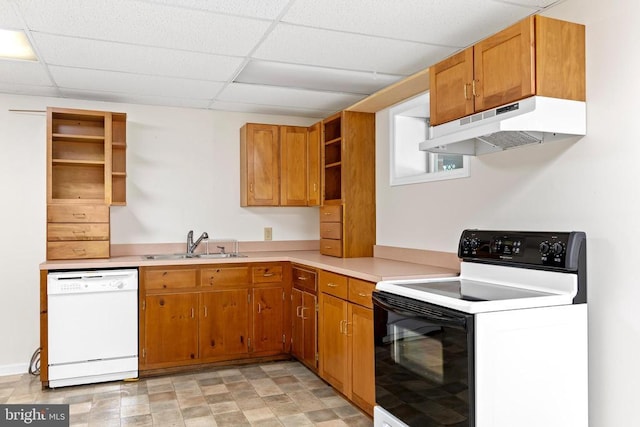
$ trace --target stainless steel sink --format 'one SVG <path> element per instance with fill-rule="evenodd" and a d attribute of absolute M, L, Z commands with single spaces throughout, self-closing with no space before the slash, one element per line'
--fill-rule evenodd
<path fill-rule="evenodd" d="M 210 254 L 200 254 L 194 255 L 195 257 L 200 258 L 210 259 L 227 258 L 243 257 L 247 257 L 246 255 L 238 253 L 212 253 Z"/>
<path fill-rule="evenodd" d="M 235 258 L 238 257 L 246 257 L 246 255 L 238 253 L 222 253 L 200 254 L 190 254 L 182 253 L 180 254 L 164 254 L 144 255 L 143 258 L 147 260 L 168 260 L 189 259 L 193 258 L 210 259 Z"/>

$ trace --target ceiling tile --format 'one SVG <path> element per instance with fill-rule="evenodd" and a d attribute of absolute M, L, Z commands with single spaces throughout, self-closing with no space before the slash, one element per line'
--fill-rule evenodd
<path fill-rule="evenodd" d="M 392 38 L 461 48 L 496 32 L 516 21 L 535 12 L 535 10 L 489 0 L 403 0 L 400 8 L 396 0 L 324 0 L 320 2 L 316 0 L 297 0 L 284 16 L 282 21 L 302 25 Z M 366 20 L 361 14 L 366 9 Z"/>
<path fill-rule="evenodd" d="M 289 2 L 289 0 L 271 0 L 267 1 L 261 0 L 236 0 L 232 1 L 226 0 L 155 0 L 152 2 L 176 6 L 209 11 L 212 12 L 261 18 L 266 19 L 275 19 Z"/>
<path fill-rule="evenodd" d="M 425 68 L 443 57 L 452 53 L 457 49 L 353 34 L 348 35 L 338 32 L 284 24 L 279 24 L 252 56 L 261 59 L 354 70 L 404 75 L 408 75 Z"/>
<path fill-rule="evenodd" d="M 60 91 L 63 97 L 79 99 L 96 100 L 107 102 L 115 102 L 136 104 L 149 105 L 156 105 L 182 107 L 196 108 L 205 109 L 208 105 L 210 100 L 202 99 L 197 99 L 173 97 L 157 96 L 134 95 L 126 93 L 102 92 L 88 91 L 69 89 L 61 89 Z"/>
<path fill-rule="evenodd" d="M 0 93 L 15 94 L 37 96 L 56 97 L 60 95 L 60 93 L 55 87 L 51 86 L 45 86 L 25 85 L 12 83 L 10 84 L 0 82 Z"/>
<path fill-rule="evenodd" d="M 566 0 L 493 0 L 500 3 L 507 3 L 520 5 L 537 9 L 544 9 L 552 6 L 558 3 L 565 1 Z"/>
<path fill-rule="evenodd" d="M 316 90 L 320 90 L 368 95 L 381 89 L 401 79 L 401 76 L 327 68 L 267 61 L 254 61 L 248 63 L 234 81 L 241 83 L 248 83 Z"/>
<path fill-rule="evenodd" d="M 51 86 L 53 85 L 45 70 L 44 66 L 41 62 L 14 60 L 0 60 L 0 82 L 26 85 L 47 86 Z"/>
<path fill-rule="evenodd" d="M 28 26 L 33 31 L 154 46 L 210 53 L 245 56 L 261 38 L 269 25 L 269 21 L 213 14 L 208 12 L 186 9 L 128 0 L 94 0 L 90 1 L 78 0 L 33 0 L 20 3 Z"/>
<path fill-rule="evenodd" d="M 262 114 L 294 116 L 316 118 L 321 119 L 329 116 L 338 110 L 318 110 L 296 107 L 282 107 L 270 105 L 265 105 L 219 101 L 216 101 L 208 107 L 213 110 L 228 111 Z"/>
<path fill-rule="evenodd" d="M 356 102 L 364 98 L 364 96 L 296 89 L 236 83 L 227 86 L 221 93 L 216 100 L 222 101 L 271 105 L 285 107 L 293 107 L 333 111 L 343 108 Z"/>
<path fill-rule="evenodd" d="M 42 57 L 48 64 L 72 67 L 119 71 L 152 75 L 218 81 L 226 81 L 231 79 L 244 59 L 241 58 L 173 50 L 163 48 L 145 47 L 127 44 L 75 38 L 38 33 L 34 33 L 34 38 L 38 50 Z"/>
<path fill-rule="evenodd" d="M 55 81 L 60 88 L 71 89 L 78 89 L 88 91 L 119 92 L 134 95 L 141 95 L 175 97 L 202 99 L 212 99 L 223 86 L 223 83 L 198 80 L 194 80 L 132 74 L 117 72 L 51 66 L 50 71 Z"/>
<path fill-rule="evenodd" d="M 19 17 L 15 12 L 11 2 L 4 0 L 6 1 L 0 1 L 0 28 L 7 29 L 24 29 L 22 22 Z"/>

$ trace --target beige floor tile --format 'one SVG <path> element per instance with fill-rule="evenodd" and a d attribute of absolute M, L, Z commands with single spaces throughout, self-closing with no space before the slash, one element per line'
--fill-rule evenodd
<path fill-rule="evenodd" d="M 209 405 L 211 411 L 214 415 L 231 412 L 239 412 L 239 407 L 235 401 L 227 401 L 225 402 L 215 403 Z"/>
<path fill-rule="evenodd" d="M 303 414 L 297 414 L 279 417 L 282 424 L 286 427 L 294 427 L 311 426 L 314 424 Z"/>
<path fill-rule="evenodd" d="M 145 414 L 147 415 L 142 415 L 123 418 L 122 417 L 121 424 L 122 427 L 153 427 L 153 422 L 151 414 Z"/>
<path fill-rule="evenodd" d="M 184 419 L 185 427 L 217 427 L 217 424 L 213 416 L 206 416 L 208 417 L 203 417 L 187 419 Z"/>
<path fill-rule="evenodd" d="M 243 412 L 248 421 L 252 423 L 258 421 L 272 418 L 276 418 L 276 415 L 267 407 L 258 408 L 245 410 Z"/>
<path fill-rule="evenodd" d="M 126 406 L 121 406 L 121 417 L 123 418 L 143 415 L 150 414 L 150 406 L 147 402 L 142 404 L 138 404 Z"/>

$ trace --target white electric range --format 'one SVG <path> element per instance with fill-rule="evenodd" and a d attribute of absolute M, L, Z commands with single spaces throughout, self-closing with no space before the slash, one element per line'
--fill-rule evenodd
<path fill-rule="evenodd" d="M 458 252 L 462 261 L 460 277 L 379 282 L 373 295 L 374 309 L 376 368 L 376 407 L 374 411 L 374 426 L 537 427 L 587 426 L 587 315 L 586 292 L 586 235 L 581 232 L 538 232 L 483 230 L 465 230 L 460 238 Z"/>

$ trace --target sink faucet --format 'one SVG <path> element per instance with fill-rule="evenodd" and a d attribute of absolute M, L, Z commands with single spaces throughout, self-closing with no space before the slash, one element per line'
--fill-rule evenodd
<path fill-rule="evenodd" d="M 203 239 L 208 239 L 208 235 L 207 232 L 203 232 L 198 239 L 194 242 L 193 239 L 193 230 L 190 230 L 187 235 L 186 249 L 186 253 L 188 254 L 192 254 Z"/>

